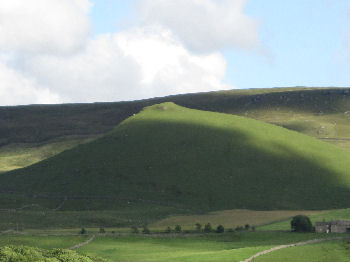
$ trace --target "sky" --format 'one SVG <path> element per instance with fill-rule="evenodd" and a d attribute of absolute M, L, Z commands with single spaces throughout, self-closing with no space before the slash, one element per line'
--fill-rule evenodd
<path fill-rule="evenodd" d="M 350 0 L 148 0 L 0 0 L 0 105 L 100 102 L 131 100 L 185 93 L 235 89 L 304 86 L 326 87 L 333 86 L 350 87 Z"/>

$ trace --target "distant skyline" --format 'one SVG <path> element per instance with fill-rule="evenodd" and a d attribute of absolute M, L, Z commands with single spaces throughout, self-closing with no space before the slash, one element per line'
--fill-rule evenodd
<path fill-rule="evenodd" d="M 350 0 L 265 0 L 89 0 L 18 0 L 0 1 L 0 97 L 0 105 L 11 105 L 41 103 L 97 102 L 130 100 L 184 93 L 231 89 L 262 88 L 294 86 L 334 86 L 345 87 L 350 86 Z"/>

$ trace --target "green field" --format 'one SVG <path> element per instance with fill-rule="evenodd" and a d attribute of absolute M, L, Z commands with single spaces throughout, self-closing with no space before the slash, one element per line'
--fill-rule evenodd
<path fill-rule="evenodd" d="M 287 233 L 265 232 L 251 232 L 249 233 L 236 233 L 214 234 L 195 236 L 187 235 L 169 236 L 123 237 L 113 238 L 109 237 L 98 238 L 86 246 L 79 249 L 79 252 L 87 253 L 95 255 L 115 261 L 184 261 L 188 262 L 197 261 L 233 261 L 240 261 L 249 257 L 260 251 L 273 247 L 277 245 L 293 243 L 316 238 L 326 237 L 325 235 L 313 234 L 299 234 Z"/>
<path fill-rule="evenodd" d="M 301 262 L 330 262 L 328 261 L 337 262 L 346 262 L 350 260 L 350 244 L 349 240 L 343 240 L 341 241 L 336 241 L 326 242 L 315 244 L 303 246 L 293 247 L 276 251 L 269 254 L 266 254 L 260 257 L 255 259 L 254 261 L 259 262 L 281 262 L 279 261 L 292 262 L 296 261 Z"/>

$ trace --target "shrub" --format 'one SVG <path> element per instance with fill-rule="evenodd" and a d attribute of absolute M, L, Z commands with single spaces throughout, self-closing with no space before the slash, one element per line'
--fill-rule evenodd
<path fill-rule="evenodd" d="M 146 225 L 144 226 L 143 227 L 142 233 L 145 234 L 150 234 L 150 230 L 149 229 Z"/>
<path fill-rule="evenodd" d="M 165 231 L 165 233 L 171 233 L 171 228 L 168 226 Z"/>
<path fill-rule="evenodd" d="M 245 229 L 241 226 L 237 226 L 235 229 L 235 231 L 239 231 L 237 232 L 242 231 Z"/>
<path fill-rule="evenodd" d="M 205 233 L 209 233 L 212 232 L 212 227 L 210 223 L 207 223 L 204 227 L 204 231 Z"/>
<path fill-rule="evenodd" d="M 298 215 L 294 217 L 293 218 L 291 221 L 291 230 L 294 232 L 312 232 L 313 226 L 312 228 L 312 224 L 310 218 L 304 215 Z"/>
<path fill-rule="evenodd" d="M 245 230 L 249 231 L 250 227 L 249 223 L 248 225 L 247 223 L 244 228 L 245 228 Z"/>
<path fill-rule="evenodd" d="M 181 233 L 182 231 L 182 229 L 180 225 L 176 225 L 175 228 L 175 232 L 177 233 Z"/>
<path fill-rule="evenodd" d="M 221 225 L 219 225 L 216 230 L 216 233 L 223 233 L 225 231 L 223 226 Z"/>
<path fill-rule="evenodd" d="M 101 228 L 100 226 L 99 233 L 104 234 L 105 233 L 105 229 L 102 227 Z"/>
<path fill-rule="evenodd" d="M 82 234 L 86 234 L 87 232 L 85 228 L 82 228 L 79 233 Z"/>

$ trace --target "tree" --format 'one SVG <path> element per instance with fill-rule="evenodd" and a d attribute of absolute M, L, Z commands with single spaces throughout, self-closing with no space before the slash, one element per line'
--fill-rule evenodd
<path fill-rule="evenodd" d="M 87 232 L 85 228 L 83 228 L 80 230 L 80 234 L 86 234 Z"/>
<path fill-rule="evenodd" d="M 250 225 L 248 224 L 245 225 L 245 230 L 248 231 L 249 231 L 250 227 Z"/>
<path fill-rule="evenodd" d="M 225 230 L 223 226 L 221 225 L 219 225 L 216 230 L 217 233 L 223 233 Z"/>
<path fill-rule="evenodd" d="M 177 233 L 181 233 L 182 231 L 182 229 L 180 225 L 176 225 L 175 228 L 175 232 Z"/>
<path fill-rule="evenodd" d="M 207 223 L 204 227 L 204 231 L 205 233 L 209 233 L 212 232 L 212 227 L 210 223 Z"/>
<path fill-rule="evenodd" d="M 102 227 L 101 228 L 100 226 L 99 233 L 104 234 L 105 233 L 105 229 Z"/>
<path fill-rule="evenodd" d="M 202 225 L 200 223 L 196 223 L 195 225 L 196 227 L 196 231 L 200 232 L 202 228 Z"/>
<path fill-rule="evenodd" d="M 294 232 L 311 232 L 313 228 L 312 225 L 310 218 L 304 215 L 298 215 L 294 217 L 293 218 L 291 221 L 291 230 Z"/>

